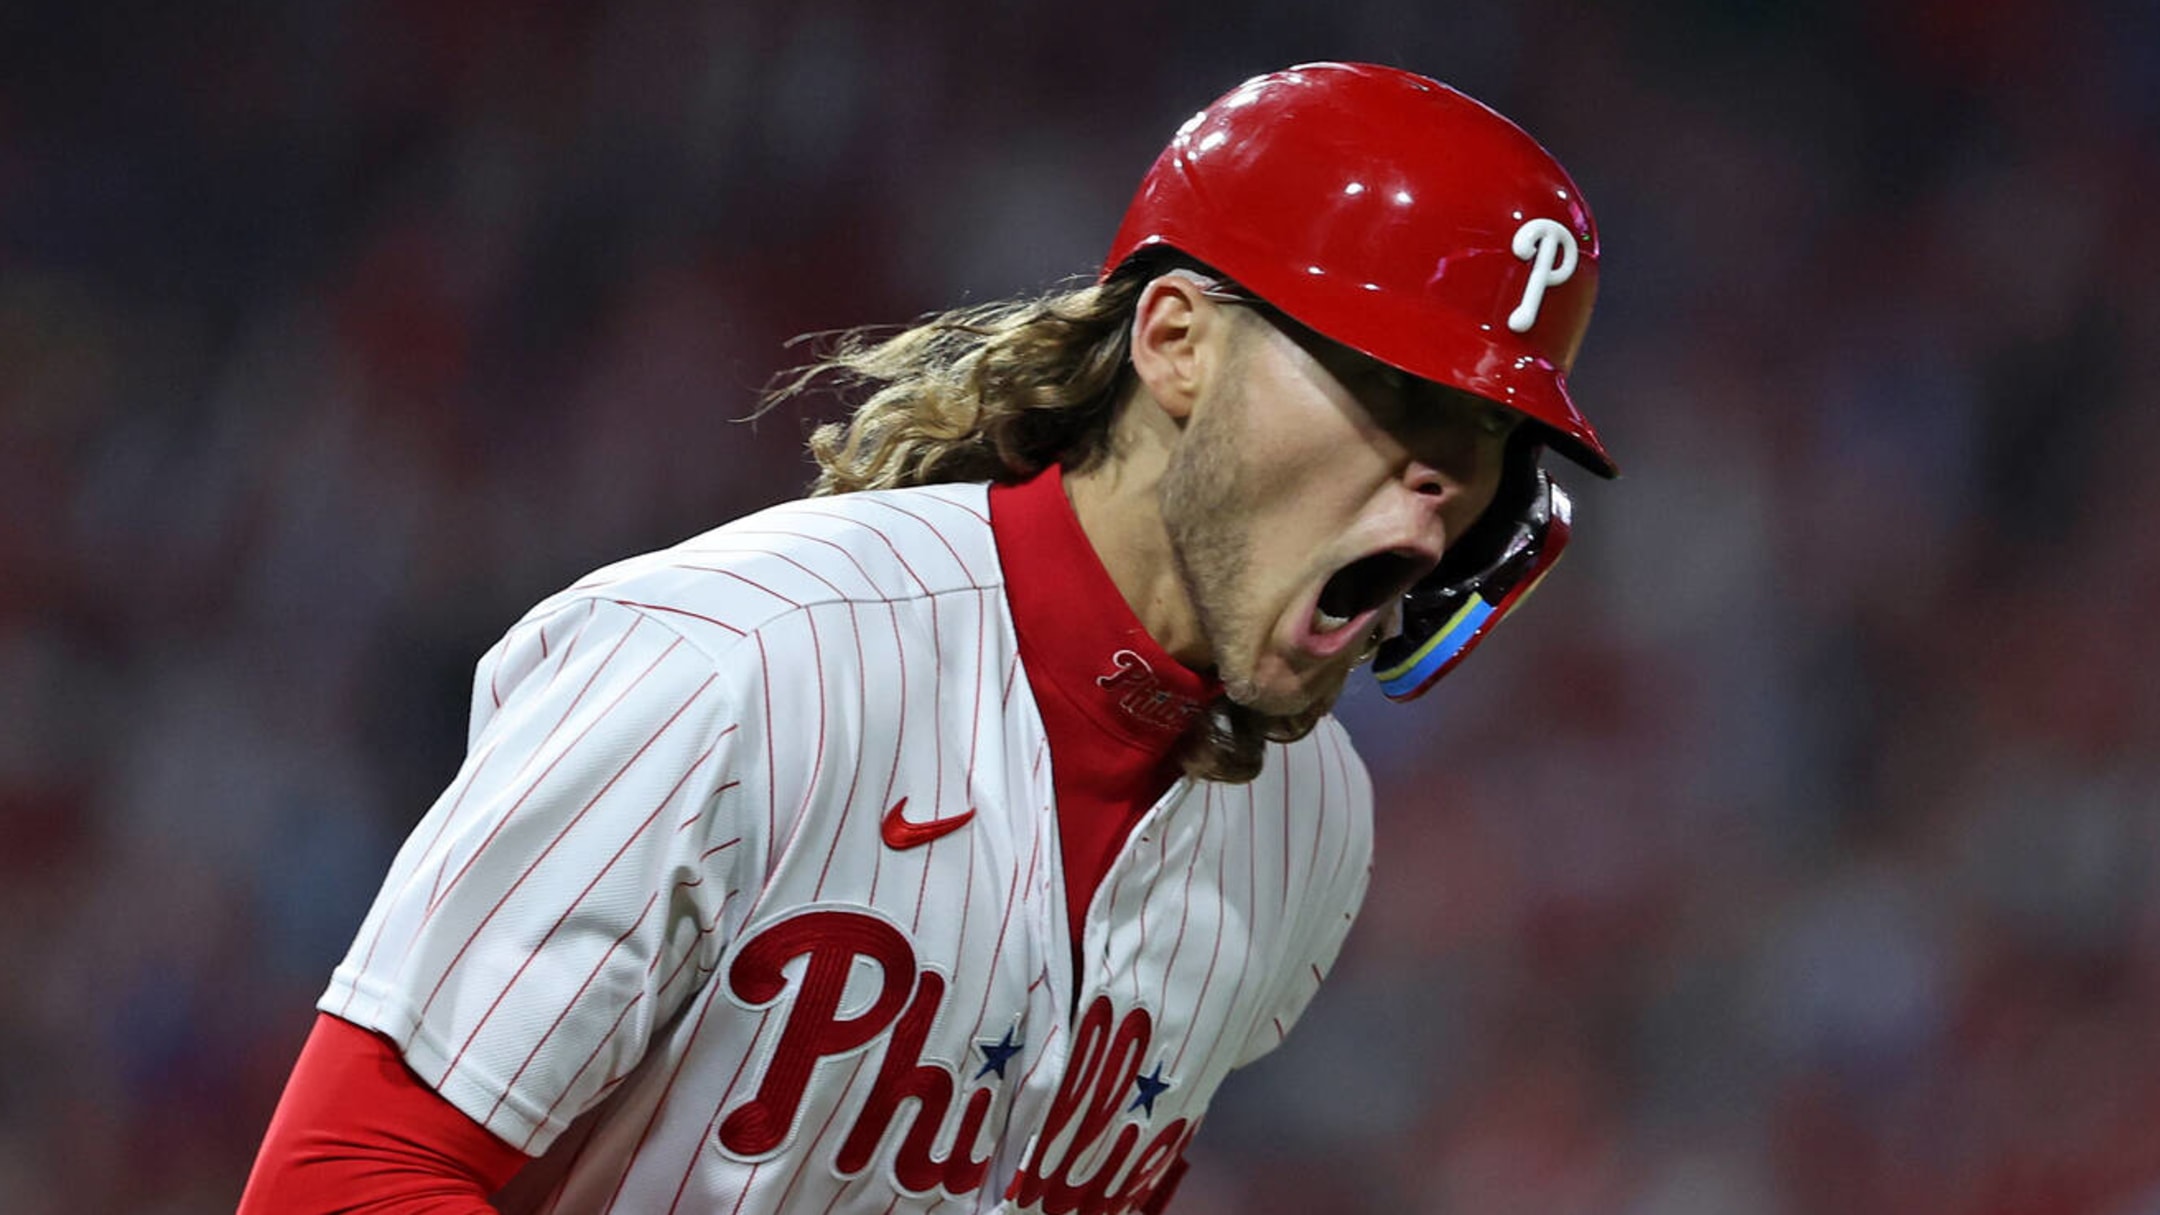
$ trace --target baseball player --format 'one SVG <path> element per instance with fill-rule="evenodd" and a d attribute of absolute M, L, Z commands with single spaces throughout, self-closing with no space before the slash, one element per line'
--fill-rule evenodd
<path fill-rule="evenodd" d="M 1545 447 L 1609 476 L 1613 464 L 1565 387 L 1594 296 L 1598 246 L 1591 213 L 1560 165 L 1506 118 L 1433 81 L 1388 67 L 1315 63 L 1251 79 L 1184 124 L 1142 182 L 1094 284 L 949 314 L 887 338 L 852 337 L 777 398 L 835 377 L 865 393 L 851 419 L 817 432 L 818 492 L 599 571 L 537 605 L 478 664 L 466 763 L 408 840 L 326 991 L 241 1203 L 251 1212 L 1119 1212 L 1163 1210 L 1219 1082 L 1281 1042 L 1330 968 L 1367 885 L 1372 847 L 1368 777 L 1328 707 L 1363 659 L 1397 699 L 1418 696 L 1541 578 L 1568 538 L 1568 499 L 1538 467 Z"/>

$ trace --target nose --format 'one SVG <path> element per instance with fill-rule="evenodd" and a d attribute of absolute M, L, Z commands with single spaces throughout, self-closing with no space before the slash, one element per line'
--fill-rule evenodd
<path fill-rule="evenodd" d="M 1443 461 L 1412 457 L 1402 471 L 1402 484 L 1413 496 L 1421 516 L 1420 531 L 1430 535 L 1436 553 L 1468 532 L 1496 495 L 1502 471 L 1503 458 L 1498 446 L 1471 443 Z"/>

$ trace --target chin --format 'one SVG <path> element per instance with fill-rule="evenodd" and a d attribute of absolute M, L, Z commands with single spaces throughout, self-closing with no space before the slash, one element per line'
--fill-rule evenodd
<path fill-rule="evenodd" d="M 1331 665 L 1301 673 L 1288 667 L 1241 678 L 1224 677 L 1225 694 L 1229 699 L 1253 711 L 1273 717 L 1292 718 L 1316 718 L 1330 710 L 1346 684 L 1351 668 Z"/>

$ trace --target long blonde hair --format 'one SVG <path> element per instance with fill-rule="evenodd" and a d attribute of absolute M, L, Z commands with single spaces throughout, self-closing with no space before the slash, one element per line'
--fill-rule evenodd
<path fill-rule="evenodd" d="M 818 426 L 807 441 L 820 470 L 812 491 L 816 495 L 965 481 L 1019 482 L 1056 461 L 1070 470 L 1089 469 L 1108 455 L 1116 413 L 1135 388 L 1127 347 L 1136 300 L 1148 281 L 1175 265 L 1211 272 L 1188 260 L 1156 258 L 1129 262 L 1107 281 L 943 312 L 898 331 L 865 327 L 828 336 L 829 346 L 810 363 L 783 375 L 760 404 L 760 414 L 819 387 L 864 395 L 846 420 Z M 1261 771 L 1267 742 L 1301 739 L 1325 715 L 1325 705 L 1293 717 L 1267 716 L 1220 697 L 1191 726 L 1179 752 L 1185 770 L 1194 777 L 1229 782 L 1250 781 Z"/>

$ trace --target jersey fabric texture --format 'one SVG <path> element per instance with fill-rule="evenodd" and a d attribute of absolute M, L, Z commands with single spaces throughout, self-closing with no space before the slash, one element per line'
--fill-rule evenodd
<path fill-rule="evenodd" d="M 319 1008 L 391 1039 L 419 1078 L 507 1144 L 538 1158 L 497 1199 L 505 1211 L 1128 1211 L 1145 1204 L 1189 1141 L 1225 1073 L 1273 1048 L 1300 1015 L 1338 950 L 1369 879 L 1370 783 L 1332 718 L 1298 743 L 1272 746 L 1259 779 L 1234 787 L 1179 778 L 1139 820 L 1107 866 L 1072 949 L 1049 744 L 1004 587 L 1008 563 L 1076 559 L 1062 544 L 998 545 L 985 485 L 867 492 L 785 504 L 599 572 L 537 606 L 479 663 L 466 763 L 405 844 Z M 1127 660 L 1104 654 L 1100 688 L 1132 687 Z"/>

